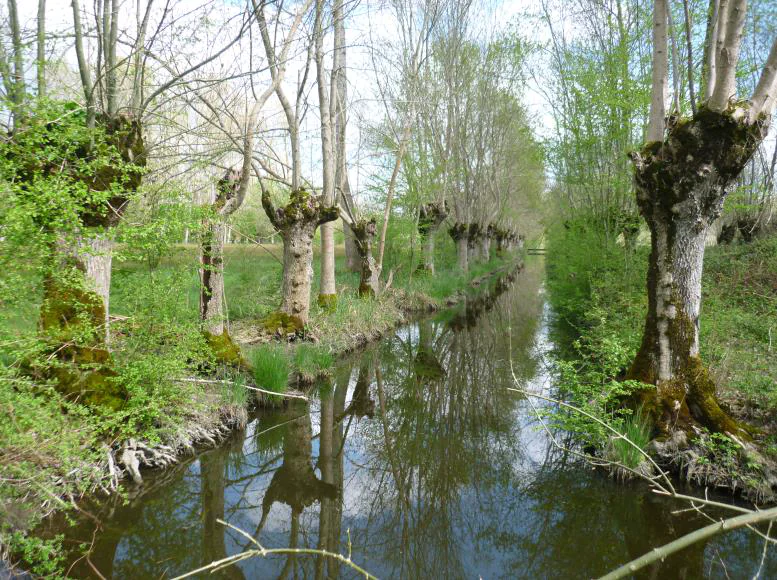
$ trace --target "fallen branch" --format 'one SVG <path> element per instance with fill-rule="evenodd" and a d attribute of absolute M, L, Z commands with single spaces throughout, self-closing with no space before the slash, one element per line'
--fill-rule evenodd
<path fill-rule="evenodd" d="M 704 540 L 720 533 L 763 522 L 771 522 L 777 519 L 777 507 L 762 511 L 757 511 L 716 522 L 685 535 L 665 545 L 655 548 L 648 553 L 626 564 L 602 577 L 600 580 L 614 580 L 630 576 L 635 572 L 651 564 L 683 549 L 697 542 Z"/>
<path fill-rule="evenodd" d="M 350 555 L 350 548 L 348 556 L 324 550 L 314 549 L 279 548 L 265 548 L 258 541 L 243 530 L 232 525 L 218 518 L 217 522 L 230 528 L 246 538 L 257 547 L 223 559 L 215 561 L 209 564 L 176 577 L 172 580 L 179 580 L 193 576 L 206 571 L 216 572 L 243 560 L 255 557 L 265 557 L 271 555 L 318 555 L 334 559 L 351 568 L 369 580 L 377 580 L 377 578 L 352 561 Z"/>
<path fill-rule="evenodd" d="M 203 384 L 226 384 L 240 386 L 250 390 L 267 394 L 281 397 L 298 399 L 308 401 L 309 399 L 303 395 L 294 393 L 281 393 L 250 386 L 248 385 L 241 385 L 238 383 L 232 381 L 222 380 L 202 379 L 192 378 L 179 378 L 174 380 L 178 382 L 185 382 Z"/>

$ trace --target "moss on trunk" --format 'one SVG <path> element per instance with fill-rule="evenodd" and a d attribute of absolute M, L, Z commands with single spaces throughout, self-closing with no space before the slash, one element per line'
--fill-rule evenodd
<path fill-rule="evenodd" d="M 648 308 L 641 346 L 625 378 L 655 386 L 640 392 L 639 400 L 651 414 L 662 431 L 677 429 L 689 430 L 698 423 L 712 430 L 748 438 L 747 430 L 721 409 L 715 394 L 715 385 L 699 356 L 698 341 L 702 266 L 707 229 L 720 214 L 728 189 L 765 136 L 769 120 L 762 116 L 751 120 L 747 103 L 733 103 L 727 111 L 717 113 L 702 106 L 692 118 L 681 119 L 671 127 L 664 141 L 647 143 L 641 151 L 632 153 L 638 206 L 651 231 L 651 251 L 647 276 Z"/>

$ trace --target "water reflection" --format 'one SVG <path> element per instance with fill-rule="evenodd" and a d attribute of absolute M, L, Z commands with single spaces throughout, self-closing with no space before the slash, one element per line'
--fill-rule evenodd
<path fill-rule="evenodd" d="M 204 454 L 163 481 L 150 479 L 151 491 L 126 505 L 101 505 L 102 532 L 98 533 L 92 563 L 108 578 L 151 578 L 181 573 L 247 548 L 248 540 L 217 522 L 220 518 L 256 536 L 267 547 L 317 548 L 347 554 L 380 578 L 586 578 L 595 576 L 705 522 L 687 515 L 672 515 L 678 507 L 650 493 L 641 485 L 619 486 L 548 445 L 526 401 L 505 390 L 514 383 L 512 373 L 529 388 L 549 388 L 541 354 L 547 343 L 548 312 L 542 296 L 542 263 L 533 261 L 517 277 L 443 315 L 410 326 L 339 366 L 315 402 L 262 413 L 225 447 Z M 753 534 L 735 533 L 688 550 L 643 575 L 658 578 L 743 577 L 755 573 L 763 546 Z M 357 575 L 330 559 L 297 555 L 248 560 L 221 572 L 224 578 L 349 578 Z M 71 541 L 90 540 L 94 526 L 88 522 L 67 534 Z M 762 577 L 777 577 L 777 562 L 769 555 Z M 73 568 L 76 576 L 95 576 L 85 561 Z"/>

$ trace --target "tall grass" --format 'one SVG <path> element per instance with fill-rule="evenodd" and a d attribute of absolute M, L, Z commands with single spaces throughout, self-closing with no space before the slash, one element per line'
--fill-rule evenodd
<path fill-rule="evenodd" d="M 631 469 L 637 468 L 645 459 L 640 450 L 644 451 L 650 440 L 652 425 L 648 415 L 640 408 L 630 416 L 626 417 L 619 431 L 625 439 L 617 438 L 612 438 L 607 449 L 607 459 L 621 464 Z"/>
<path fill-rule="evenodd" d="M 259 387 L 268 390 L 278 393 L 284 393 L 288 383 L 290 371 L 289 356 L 285 347 L 276 345 L 265 345 L 253 350 L 250 356 L 253 369 L 254 379 Z"/>

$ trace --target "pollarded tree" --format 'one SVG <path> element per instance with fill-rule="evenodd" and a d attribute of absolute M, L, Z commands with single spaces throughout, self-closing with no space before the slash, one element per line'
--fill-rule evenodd
<path fill-rule="evenodd" d="M 301 185 L 301 165 L 299 131 L 299 124 L 303 106 L 304 90 L 313 51 L 309 50 L 304 72 L 295 92 L 294 101 L 289 99 L 282 83 L 278 81 L 286 67 L 286 53 L 278 54 L 271 40 L 264 13 L 266 4 L 254 2 L 265 52 L 274 82 L 274 90 L 286 117 L 292 156 L 289 201 L 282 207 L 276 207 L 271 198 L 269 188 L 265 187 L 262 176 L 258 174 L 262 193 L 262 205 L 270 221 L 280 234 L 284 247 L 281 313 L 289 317 L 289 321 L 294 328 L 301 330 L 308 320 L 310 308 L 310 298 L 313 274 L 313 239 L 316 229 L 322 224 L 334 221 L 339 217 L 339 210 L 330 200 L 313 194 Z M 334 178 L 331 166 L 334 160 L 330 157 L 327 178 L 330 189 Z M 315 29 L 320 29 L 321 6 L 317 5 Z M 313 0 L 307 0 L 298 14 L 305 13 Z M 271 168 L 260 160 L 266 173 L 272 175 Z M 320 36 L 314 32 L 314 42 L 320 42 Z M 332 147 L 329 143 L 324 149 L 332 153 Z M 325 111 L 330 110 L 327 103 Z M 329 138 L 331 142 L 331 124 Z"/>
<path fill-rule="evenodd" d="M 218 354 L 228 359 L 240 350 L 233 343 L 225 324 L 223 247 L 228 218 L 243 205 L 247 192 L 252 169 L 259 175 L 259 170 L 254 165 L 254 146 L 259 123 L 259 116 L 267 102 L 274 93 L 280 95 L 282 104 L 288 105 L 282 87 L 286 69 L 286 62 L 298 29 L 313 0 L 307 0 L 298 9 L 284 39 L 276 36 L 279 52 L 270 40 L 263 6 L 255 6 L 255 14 L 265 48 L 270 82 L 259 94 L 252 76 L 250 93 L 256 96 L 240 128 L 243 137 L 239 140 L 231 136 L 231 126 L 216 118 L 209 118 L 211 126 L 217 127 L 241 148 L 242 160 L 241 169 L 229 169 L 218 184 L 215 199 L 211 205 L 211 215 L 206 218 L 201 238 L 200 267 L 200 317 L 204 324 L 206 335 Z M 206 105 L 211 117 L 219 110 L 210 102 L 207 96 L 201 92 L 195 92 L 199 100 Z M 270 216 L 273 225 L 278 228 L 279 220 Z M 263 195 L 262 204 L 267 207 Z M 284 276 L 287 269 L 284 261 Z M 278 218 L 278 211 L 273 214 Z"/>
<path fill-rule="evenodd" d="M 284 249 L 283 260 L 283 275 L 281 312 L 290 317 L 292 325 L 300 331 L 309 319 L 311 289 L 313 274 L 313 239 L 316 228 L 322 224 L 336 220 L 339 216 L 339 208 L 330 206 L 321 198 L 302 188 L 291 191 L 289 201 L 285 206 L 276 208 L 267 189 L 262 192 L 262 202 L 269 219 L 282 237 Z"/>
<path fill-rule="evenodd" d="M 707 230 L 720 213 L 730 186 L 766 135 L 777 91 L 777 38 L 773 44 L 756 88 L 749 101 L 737 98 L 736 75 L 746 10 L 746 0 L 713 0 L 708 31 L 704 85 L 706 101 L 698 106 L 694 114 L 667 122 L 665 114 L 665 98 L 667 91 L 667 0 L 655 0 L 653 22 L 652 100 L 646 142 L 642 149 L 630 155 L 634 164 L 637 204 L 651 231 L 651 250 L 647 280 L 648 311 L 641 345 L 627 377 L 657 386 L 644 396 L 663 428 L 686 425 L 694 420 L 714 430 L 742 434 L 742 430 L 717 404 L 714 384 L 699 356 L 699 325 L 702 268 Z"/>
<path fill-rule="evenodd" d="M 241 172 L 231 168 L 218 182 L 216 190 L 216 197 L 210 209 L 212 213 L 205 220 L 201 234 L 200 271 L 200 318 L 205 324 L 205 331 L 214 336 L 222 336 L 226 331 L 224 312 L 224 276 L 223 255 L 226 221 L 242 204 L 247 188 L 241 187 Z"/>

